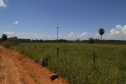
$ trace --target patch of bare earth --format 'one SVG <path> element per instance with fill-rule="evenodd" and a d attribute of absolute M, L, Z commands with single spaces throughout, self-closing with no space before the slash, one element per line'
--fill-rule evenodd
<path fill-rule="evenodd" d="M 54 74 L 50 72 L 47 70 L 48 69 L 44 67 L 39 64 L 38 64 L 31 59 L 23 55 L 16 51 L 8 49 L 5 48 L 0 46 L 0 84 L 69 84 L 65 82 L 65 80 L 59 77 L 52 81 L 50 77 Z"/>

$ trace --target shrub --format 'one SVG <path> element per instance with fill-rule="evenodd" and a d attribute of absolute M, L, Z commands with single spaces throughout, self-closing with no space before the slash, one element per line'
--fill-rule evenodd
<path fill-rule="evenodd" d="M 90 39 L 89 37 L 88 43 L 94 43 L 94 39 L 91 37 Z"/>
<path fill-rule="evenodd" d="M 94 39 L 94 43 L 100 43 L 101 41 L 102 40 L 96 39 Z"/>
<path fill-rule="evenodd" d="M 7 48 L 9 48 L 14 45 L 18 45 L 16 44 L 20 42 L 19 41 L 17 37 L 12 37 L 2 43 L 2 47 L 3 46 Z"/>
<path fill-rule="evenodd" d="M 45 67 L 48 67 L 48 57 L 41 57 L 39 61 L 39 65 L 40 64 Z M 37 60 L 38 62 L 38 59 Z"/>

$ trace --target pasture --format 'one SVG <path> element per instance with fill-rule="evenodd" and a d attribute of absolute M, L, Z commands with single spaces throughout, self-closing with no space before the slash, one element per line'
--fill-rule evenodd
<path fill-rule="evenodd" d="M 56 73 L 60 74 L 58 75 L 64 78 L 71 84 L 113 84 L 125 84 L 126 82 L 126 45 L 122 45 L 120 44 L 116 45 L 108 44 L 95 44 L 77 43 L 35 43 L 21 43 L 19 44 L 10 48 L 16 50 L 29 57 L 33 59 L 37 62 L 41 64 L 42 64 L 43 59 L 48 59 L 47 61 L 48 65 L 47 68 L 51 71 L 55 73 Z M 59 48 L 59 55 L 57 55 L 57 48 Z M 94 52 L 95 54 L 95 59 L 94 56 Z"/>

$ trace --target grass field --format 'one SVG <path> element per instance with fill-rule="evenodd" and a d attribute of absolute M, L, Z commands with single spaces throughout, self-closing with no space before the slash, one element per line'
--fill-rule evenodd
<path fill-rule="evenodd" d="M 61 77 L 65 78 L 70 84 L 126 84 L 126 45 L 121 45 L 103 44 L 92 44 L 74 43 L 59 43 L 58 45 L 55 43 L 22 43 L 12 47 L 10 48 L 18 51 L 35 60 L 36 62 L 41 63 L 42 59 L 48 58 L 48 68 L 50 71 L 58 73 Z M 93 52 L 95 52 L 95 57 L 96 55 L 95 62 L 96 63 L 93 63 Z M 59 56 L 57 56 L 57 48 L 59 48 Z M 35 50 L 35 46 L 36 44 L 36 48 Z M 44 51 L 43 49 L 44 46 Z"/>

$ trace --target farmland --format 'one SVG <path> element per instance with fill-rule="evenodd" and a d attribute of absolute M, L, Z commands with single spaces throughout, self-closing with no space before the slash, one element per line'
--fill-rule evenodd
<path fill-rule="evenodd" d="M 47 68 L 51 71 L 55 73 L 58 73 L 58 75 L 64 78 L 71 84 L 108 84 L 106 83 L 113 84 L 122 84 L 126 83 L 126 45 L 122 45 L 120 44 L 116 45 L 112 44 L 96 44 L 78 43 L 36 43 L 20 43 L 15 46 L 11 46 L 11 49 L 13 49 L 20 52 L 25 55 L 33 59 L 37 62 L 41 64 L 42 64 L 43 59 L 48 59 L 47 61 L 48 65 Z M 59 48 L 59 55 L 57 55 L 57 48 Z M 95 59 L 94 56 L 94 52 L 95 54 Z"/>

